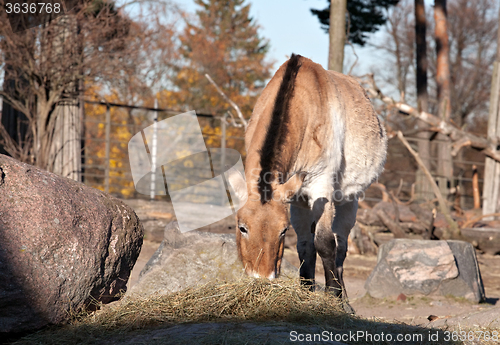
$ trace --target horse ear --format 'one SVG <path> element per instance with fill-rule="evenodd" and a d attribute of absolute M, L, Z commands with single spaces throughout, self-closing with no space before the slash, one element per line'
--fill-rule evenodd
<path fill-rule="evenodd" d="M 305 174 L 301 173 L 296 173 L 287 180 L 284 184 L 280 185 L 278 185 L 278 188 L 283 199 L 287 202 L 299 191 L 302 186 L 305 176 Z"/>
<path fill-rule="evenodd" d="M 232 190 L 231 192 L 231 196 L 235 204 L 236 208 L 239 208 L 245 204 L 248 198 L 248 194 L 246 182 L 244 177 L 240 171 L 232 167 L 225 173 L 228 183 Z M 234 200 L 236 196 L 236 200 Z"/>

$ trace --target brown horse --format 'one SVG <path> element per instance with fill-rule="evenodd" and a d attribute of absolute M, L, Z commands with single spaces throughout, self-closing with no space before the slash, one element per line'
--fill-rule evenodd
<path fill-rule="evenodd" d="M 340 297 L 345 297 L 343 278 L 343 264 L 346 255 L 348 235 L 355 222 L 359 196 L 381 173 L 385 162 L 387 141 L 386 134 L 365 92 L 355 80 L 348 76 L 332 71 L 325 70 L 319 65 L 299 55 L 294 55 L 279 68 L 256 103 L 245 137 L 247 154 L 245 171 L 246 183 L 240 174 L 230 174 L 229 182 L 240 199 L 249 199 L 237 213 L 237 243 L 240 257 L 248 274 L 257 277 L 275 278 L 279 274 L 284 245 L 284 236 L 289 227 L 289 209 L 291 214 L 291 222 L 298 238 L 297 249 L 301 261 L 300 276 L 304 284 L 314 284 L 316 253 L 320 255 L 323 262 L 327 287 Z M 352 311 L 346 301 L 346 309 Z"/>

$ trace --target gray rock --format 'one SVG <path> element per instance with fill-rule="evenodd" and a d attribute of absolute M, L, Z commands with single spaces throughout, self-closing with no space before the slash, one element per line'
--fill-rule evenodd
<path fill-rule="evenodd" d="M 404 288 L 407 295 L 418 293 L 428 294 L 435 290 L 443 280 L 450 280 L 458 276 L 458 271 L 453 254 L 448 244 L 444 241 L 434 242 L 431 247 L 426 241 L 397 241 L 388 253 L 385 259 L 391 271 Z"/>
<path fill-rule="evenodd" d="M 470 243 L 461 241 L 449 240 L 447 242 L 451 249 L 455 258 L 456 263 L 459 269 L 459 275 L 457 278 L 449 280 L 444 280 L 440 287 L 440 294 L 445 296 L 448 295 L 462 297 L 475 302 L 480 302 L 485 300 L 485 295 L 484 288 L 474 247 Z"/>
<path fill-rule="evenodd" d="M 483 285 L 474 249 L 471 244 L 461 241 L 436 241 L 397 239 L 381 246 L 378 256 L 378 263 L 365 284 L 367 291 L 372 297 L 379 298 L 398 295 L 402 293 L 406 295 L 426 295 L 433 294 L 448 295 L 465 298 L 475 302 L 483 301 L 485 297 Z"/>
<path fill-rule="evenodd" d="M 203 284 L 213 280 L 237 280 L 245 275 L 243 267 L 238 257 L 234 234 L 217 234 L 206 232 L 192 231 L 181 234 L 177 222 L 171 222 L 165 229 L 165 236 L 162 243 L 141 272 L 138 283 L 131 288 L 127 295 L 147 296 L 153 294 L 166 294 L 184 289 L 189 287 Z M 298 276 L 298 270 L 283 259 L 281 275 L 292 277 Z"/>
<path fill-rule="evenodd" d="M 133 210 L 117 199 L 82 184 L 17 161 L 4 155 L 0 156 L 0 333 L 30 331 L 51 324 L 57 324 L 69 319 L 72 313 L 90 307 L 93 300 L 107 303 L 117 299 L 120 291 L 126 289 L 126 284 L 133 266 L 139 254 L 142 243 L 143 228 Z"/>
<path fill-rule="evenodd" d="M 468 242 L 474 243 L 474 247 L 475 246 L 482 251 L 489 254 L 494 255 L 500 254 L 500 229 L 491 227 L 481 227 L 479 228 L 466 228 L 461 230 L 461 233 Z"/>
<path fill-rule="evenodd" d="M 150 241 L 161 243 L 163 239 L 165 226 L 176 217 L 171 203 L 169 202 L 157 200 L 131 199 L 127 199 L 122 201 L 132 208 L 139 218 L 144 228 L 144 239 Z"/>
<path fill-rule="evenodd" d="M 176 219 L 174 210 L 171 202 L 155 200 L 132 199 L 128 199 L 123 201 L 132 208 L 133 208 L 144 227 L 144 239 L 150 241 L 161 243 L 163 241 L 165 226 Z M 211 224 L 197 229 L 198 231 L 218 233 L 223 233 L 234 232 L 236 221 L 234 216 L 230 216 Z M 200 217 L 199 209 L 193 208 L 193 217 Z M 294 232 L 292 231 L 288 231 L 287 235 Z"/>

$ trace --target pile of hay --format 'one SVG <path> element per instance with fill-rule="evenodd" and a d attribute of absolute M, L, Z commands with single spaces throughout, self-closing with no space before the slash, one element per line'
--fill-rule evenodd
<path fill-rule="evenodd" d="M 157 296 L 143 299 L 135 298 L 126 298 L 118 304 L 105 308 L 91 317 L 82 321 L 109 327 L 129 327 L 138 328 L 163 323 L 174 323 L 243 320 L 262 321 L 269 320 L 304 321 L 315 322 L 321 319 L 345 316 L 339 300 L 330 294 L 312 292 L 300 286 L 298 282 L 290 279 L 272 282 L 266 279 L 253 279 L 247 278 L 236 282 L 210 283 L 167 295 Z"/>
<path fill-rule="evenodd" d="M 287 279 L 270 282 L 266 279 L 256 279 L 246 278 L 236 282 L 210 283 L 202 286 L 191 288 L 175 293 L 147 298 L 135 298 L 127 297 L 116 303 L 104 306 L 98 311 L 91 314 L 77 316 L 72 323 L 61 327 L 53 327 L 20 339 L 16 344 L 134 344 L 138 343 L 151 344 L 263 344 L 281 344 L 287 342 L 291 330 L 298 330 L 302 332 L 319 332 L 326 330 L 336 333 L 345 333 L 349 331 L 393 332 L 428 333 L 427 329 L 410 326 L 365 320 L 345 313 L 339 300 L 330 294 L 322 292 L 312 292 L 300 286 L 297 280 Z M 376 343 L 362 341 L 358 344 Z M 217 326 L 210 329 L 205 326 Z M 424 340 L 423 344 L 431 343 Z"/>

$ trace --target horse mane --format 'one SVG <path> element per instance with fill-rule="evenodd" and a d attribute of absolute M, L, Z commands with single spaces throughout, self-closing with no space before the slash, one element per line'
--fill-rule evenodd
<path fill-rule="evenodd" d="M 272 196 L 272 190 L 271 183 L 274 178 L 273 171 L 277 173 L 281 183 L 284 183 L 283 179 L 289 168 L 290 162 L 283 163 L 281 160 L 277 159 L 284 145 L 288 132 L 290 120 L 289 111 L 291 102 L 293 95 L 296 77 L 301 66 L 300 55 L 293 54 L 288 61 L 285 72 L 275 99 L 273 110 L 271 116 L 271 120 L 266 133 L 264 142 L 260 151 L 260 161 L 261 169 L 259 183 L 258 187 L 261 198 L 261 203 L 263 204 L 269 201 Z"/>

